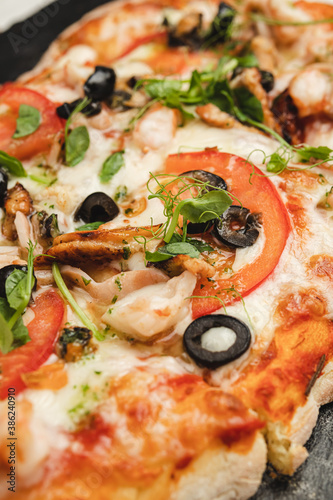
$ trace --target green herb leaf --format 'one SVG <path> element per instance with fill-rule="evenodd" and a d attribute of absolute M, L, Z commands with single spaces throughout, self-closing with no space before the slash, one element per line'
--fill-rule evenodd
<path fill-rule="evenodd" d="M 105 224 L 105 222 L 97 221 L 96 222 L 90 223 L 88 223 L 79 227 L 74 230 L 76 231 L 90 231 L 98 229 L 102 224 Z"/>
<path fill-rule="evenodd" d="M 86 327 L 93 332 L 93 334 L 97 340 L 104 340 L 104 336 L 100 332 L 77 303 L 74 298 L 71 294 L 66 285 L 62 277 L 57 263 L 53 263 L 52 267 L 52 271 L 54 279 L 61 293 L 68 302 L 74 311 Z"/>
<path fill-rule="evenodd" d="M 88 148 L 89 148 L 90 142 L 89 134 L 86 126 L 80 126 L 73 129 L 71 133 L 67 136 L 65 147 L 66 161 L 67 165 L 72 167 L 76 165 L 82 161 Z"/>
<path fill-rule="evenodd" d="M 270 172 L 278 174 L 282 172 L 286 167 L 288 163 L 289 159 L 289 156 L 288 158 L 284 158 L 276 152 L 271 155 L 269 160 L 266 166 L 267 171 Z"/>
<path fill-rule="evenodd" d="M 251 67 L 258 67 L 259 65 L 258 59 L 256 57 L 253 53 L 249 53 L 245 55 L 240 57 L 236 57 L 236 58 L 238 62 L 238 66 L 246 68 Z"/>
<path fill-rule="evenodd" d="M 333 158 L 330 158 L 330 156 L 333 152 L 333 150 L 328 147 L 324 146 L 315 147 L 309 146 L 304 146 L 300 148 L 295 148 L 295 152 L 300 156 L 302 160 L 306 161 L 310 161 L 311 159 L 315 159 L 328 161 Z"/>
<path fill-rule="evenodd" d="M 7 300 L 11 308 L 16 309 L 20 306 L 21 302 L 26 299 L 27 277 L 27 273 L 19 269 L 15 269 L 8 277 L 5 283 L 5 288 L 6 292 Z"/>
<path fill-rule="evenodd" d="M 121 202 L 125 197 L 126 199 L 127 193 L 127 187 L 124 185 L 120 185 L 122 186 L 118 186 L 118 187 L 115 194 L 115 201 L 119 201 Z"/>
<path fill-rule="evenodd" d="M 177 255 L 187 255 L 193 258 L 199 258 L 200 254 L 199 250 L 189 243 L 185 242 L 174 242 L 176 243 L 171 243 L 159 248 L 156 252 L 146 252 L 146 260 L 153 262 L 157 262 L 166 260 Z"/>
<path fill-rule="evenodd" d="M 39 110 L 31 106 L 25 104 L 21 104 L 19 108 L 19 116 L 16 122 L 16 130 L 12 137 L 15 139 L 23 137 L 31 134 L 37 130 L 40 124 L 41 120 L 41 116 Z"/>
<path fill-rule="evenodd" d="M 192 199 L 185 200 L 179 204 L 180 208 L 180 214 L 192 223 L 197 223 L 206 222 L 219 216 L 233 203 L 229 195 L 224 191 L 219 191 L 215 190 L 207 193 L 200 197 Z"/>
<path fill-rule="evenodd" d="M 238 107 L 245 115 L 259 122 L 262 122 L 264 117 L 261 102 L 245 87 L 238 87 L 233 90 L 234 95 L 235 95 Z"/>
<path fill-rule="evenodd" d="M 125 165 L 124 158 L 124 150 L 116 152 L 111 155 L 104 161 L 102 169 L 99 175 L 100 180 L 102 183 L 106 183 L 110 181 L 113 176 Z"/>
<path fill-rule="evenodd" d="M 159 100 L 167 98 L 180 92 L 182 85 L 181 81 L 177 80 L 163 80 L 153 79 L 148 81 L 144 86 L 145 92 L 152 98 L 158 98 Z"/>
<path fill-rule="evenodd" d="M 28 175 L 27 174 L 22 164 L 18 159 L 14 157 L 9 155 L 3 151 L 0 151 L 0 166 L 5 168 L 11 174 L 18 177 L 25 177 Z"/>
<path fill-rule="evenodd" d="M 24 326 L 21 314 L 17 319 L 13 327 L 9 327 L 9 323 L 14 314 L 15 314 L 15 310 L 11 308 L 5 298 L 0 298 L 0 349 L 3 354 L 5 354 L 18 347 L 25 344 L 31 340 L 29 336 L 28 329 Z"/>
<path fill-rule="evenodd" d="M 190 238 L 186 237 L 185 242 L 190 244 L 196 248 L 200 253 L 207 251 L 209 252 L 215 250 L 211 246 L 204 241 L 199 240 L 194 238 Z M 182 235 L 178 233 L 174 233 L 170 241 L 170 243 L 172 243 L 184 241 Z"/>

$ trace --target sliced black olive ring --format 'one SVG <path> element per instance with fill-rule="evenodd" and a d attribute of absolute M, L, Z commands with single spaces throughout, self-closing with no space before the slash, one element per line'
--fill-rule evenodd
<path fill-rule="evenodd" d="M 56 111 L 59 117 L 64 119 L 68 119 L 71 114 L 75 109 L 75 108 L 84 100 L 80 98 L 70 103 L 65 102 L 63 105 L 56 107 Z M 98 101 L 92 101 L 85 106 L 80 112 L 89 117 L 94 116 L 100 113 L 102 109 L 102 104 Z"/>
<path fill-rule="evenodd" d="M 200 181 L 204 182 L 208 182 L 210 184 L 205 188 L 207 191 L 220 190 L 227 190 L 227 185 L 223 178 L 215 174 L 202 170 L 194 170 L 182 173 L 181 176 L 187 176 Z M 188 222 L 187 227 L 187 234 L 201 234 L 209 230 L 212 226 L 214 221 L 213 220 L 202 223 L 192 223 Z"/>
<path fill-rule="evenodd" d="M 187 328 L 184 334 L 183 343 L 185 349 L 189 355 L 199 366 L 208 368 L 214 370 L 239 358 L 242 354 L 248 350 L 251 342 L 251 334 L 247 325 L 238 319 L 228 315 L 206 315 L 194 320 Z M 210 329 L 220 327 L 227 327 L 236 333 L 236 339 L 233 345 L 224 351 L 210 351 L 201 345 L 201 338 L 204 333 Z"/>
<path fill-rule="evenodd" d="M 234 205 L 231 205 L 221 216 L 221 218 L 215 220 L 214 224 L 213 233 L 214 237 L 225 245 L 231 248 L 244 248 L 253 245 L 259 236 L 259 229 L 261 221 L 261 214 L 252 213 L 246 208 Z"/>
<path fill-rule="evenodd" d="M 103 222 L 107 222 L 114 219 L 119 213 L 119 209 L 115 202 L 106 194 L 102 192 L 95 192 L 88 196 L 81 204 L 76 211 L 74 215 L 74 220 L 77 221 L 81 220 L 87 223 L 91 223 L 99 221 Z"/>

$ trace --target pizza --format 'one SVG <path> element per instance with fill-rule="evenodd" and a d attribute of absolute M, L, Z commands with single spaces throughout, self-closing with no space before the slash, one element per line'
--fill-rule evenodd
<path fill-rule="evenodd" d="M 332 294 L 333 265 L 332 192 L 333 131 L 332 80 L 333 6 L 319 3 L 277 1 L 125 0 L 112 2 L 93 11 L 61 34 L 34 69 L 0 88 L 0 195 L 1 217 L 0 258 L 0 437 L 1 497 L 34 500 L 151 500 L 218 500 L 251 498 L 259 486 L 268 461 L 280 473 L 291 475 L 308 457 L 304 445 L 315 426 L 320 406 L 333 400 L 332 361 L 333 357 Z"/>

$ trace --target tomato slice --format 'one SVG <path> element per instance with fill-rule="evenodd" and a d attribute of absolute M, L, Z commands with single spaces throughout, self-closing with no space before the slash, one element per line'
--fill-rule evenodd
<path fill-rule="evenodd" d="M 57 335 L 62 322 L 65 309 L 63 301 L 54 289 L 51 289 L 37 296 L 35 303 L 31 308 L 35 315 L 34 319 L 27 325 L 31 341 L 5 355 L 0 354 L 0 400 L 7 397 L 8 388 L 15 388 L 16 394 L 22 390 L 25 386 L 20 375 L 35 370 L 45 362 L 52 352 Z"/>
<path fill-rule="evenodd" d="M 272 272 L 278 263 L 285 246 L 290 230 L 290 223 L 288 213 L 273 184 L 258 168 L 254 167 L 238 156 L 219 152 L 214 149 L 208 149 L 202 152 L 186 153 L 170 155 L 166 161 L 166 172 L 176 174 L 191 170 L 199 169 L 211 172 L 221 176 L 227 183 L 229 191 L 247 208 L 252 212 L 260 212 L 262 216 L 262 227 L 266 238 L 261 252 L 252 263 L 246 265 L 229 278 L 213 282 L 204 277 L 198 280 L 193 296 L 216 296 L 221 298 L 227 306 L 240 299 L 239 295 L 226 290 L 234 287 L 243 297 L 248 294 L 261 284 Z M 221 302 L 213 298 L 198 299 L 192 300 L 192 313 L 195 318 L 213 312 L 221 307 Z M 250 177 L 253 172 L 253 167 L 256 175 Z"/>
<path fill-rule="evenodd" d="M 19 87 L 12 84 L 5 84 L 0 92 L 0 117 L 0 149 L 13 156 L 21 160 L 26 159 L 40 153 L 44 153 L 49 151 L 53 144 L 55 134 L 63 128 L 63 122 L 56 113 L 56 106 L 45 97 L 35 91 L 23 87 Z M 41 122 L 37 130 L 31 134 L 21 138 L 13 139 L 12 137 L 16 129 L 16 121 L 18 116 L 20 104 L 26 104 L 39 110 L 41 117 Z"/>

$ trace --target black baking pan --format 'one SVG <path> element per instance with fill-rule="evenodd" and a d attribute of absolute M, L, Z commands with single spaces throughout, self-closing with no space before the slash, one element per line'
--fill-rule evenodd
<path fill-rule="evenodd" d="M 0 34 L 0 82 L 10 81 L 15 79 L 24 72 L 33 68 L 53 40 L 68 26 L 78 20 L 87 12 L 98 6 L 108 2 L 104 0 L 60 0 L 51 4 L 21 23 L 16 24 L 7 31 Z M 258 491 L 250 500 L 333 500 L 333 402 L 321 408 L 318 422 L 306 446 L 309 452 L 309 457 L 292 477 L 278 475 L 272 467 L 268 466 L 261 485 Z"/>

